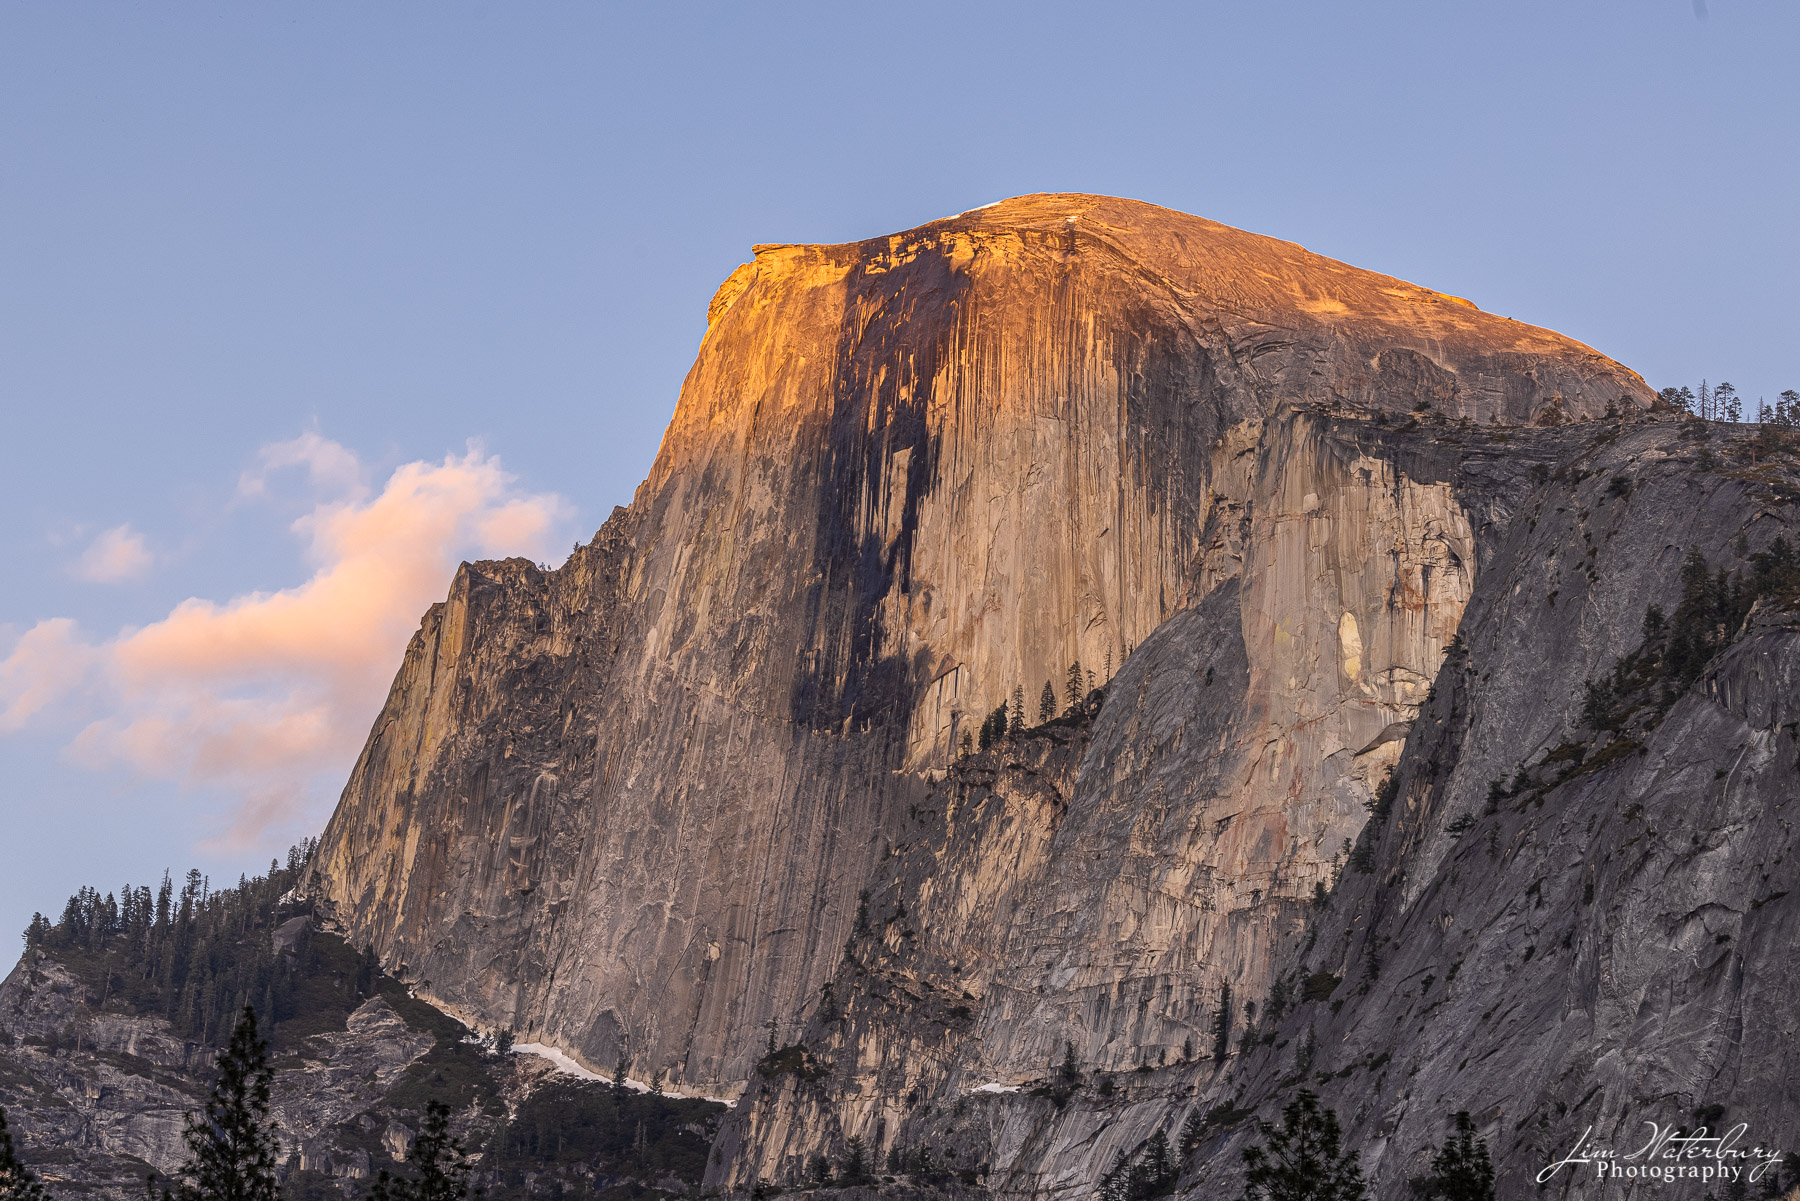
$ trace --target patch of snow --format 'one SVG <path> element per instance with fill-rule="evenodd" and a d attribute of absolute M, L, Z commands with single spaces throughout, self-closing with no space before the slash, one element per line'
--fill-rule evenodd
<path fill-rule="evenodd" d="M 592 1081 L 603 1081 L 607 1078 L 581 1065 L 561 1050 L 551 1045 L 538 1043 L 514 1043 L 513 1054 L 529 1054 L 548 1060 L 559 1072 Z M 638 1092 L 649 1092 L 648 1086 L 639 1082 L 627 1079 L 626 1086 Z"/>
<path fill-rule="evenodd" d="M 1007 1085 L 996 1081 L 982 1084 L 971 1091 L 978 1093 L 1001 1094 L 1009 1094 L 1022 1092 L 1020 1085 Z"/>
<path fill-rule="evenodd" d="M 559 1072 L 592 1081 L 605 1081 L 610 1078 L 589 1070 L 557 1047 L 540 1043 L 514 1043 L 512 1050 L 513 1054 L 530 1054 L 546 1060 Z M 666 1086 L 662 1091 L 663 1095 L 706 1100 L 722 1104 L 729 1108 L 735 1108 L 737 1100 L 714 1097 Z M 650 1086 L 646 1083 L 627 1077 L 624 1082 L 626 1087 L 638 1093 L 650 1093 Z"/>
<path fill-rule="evenodd" d="M 973 207 L 973 208 L 956 213 L 939 220 L 954 220 L 975 212 L 994 207 L 1004 201 L 1002 200 L 996 200 L 996 201 Z"/>

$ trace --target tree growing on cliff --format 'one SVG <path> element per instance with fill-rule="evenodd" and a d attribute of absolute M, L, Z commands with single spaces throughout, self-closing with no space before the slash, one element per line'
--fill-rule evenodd
<path fill-rule="evenodd" d="M 843 1182 L 851 1185 L 864 1183 L 870 1179 L 871 1171 L 866 1146 L 861 1136 L 850 1136 L 846 1141 L 846 1152 L 840 1171 Z"/>
<path fill-rule="evenodd" d="M 1159 1127 L 1149 1139 L 1140 1155 L 1134 1159 L 1119 1150 L 1110 1169 L 1102 1179 L 1099 1194 L 1101 1201 L 1148 1201 L 1170 1194 L 1179 1176 L 1179 1166 L 1171 1150 L 1166 1132 Z"/>
<path fill-rule="evenodd" d="M 1003 739 L 1007 731 L 1007 704 L 1003 702 L 985 718 L 980 732 L 979 747 L 984 751 Z"/>
<path fill-rule="evenodd" d="M 277 1201 L 279 1190 L 275 1176 L 277 1143 L 269 1115 L 271 1071 L 267 1062 L 267 1045 L 258 1034 L 255 1011 L 247 1004 L 242 1010 L 227 1047 L 217 1058 L 218 1075 L 201 1115 L 188 1114 L 184 1136 L 189 1155 L 179 1171 L 176 1188 L 161 1190 L 162 1201 Z M 149 1192 L 155 1196 L 155 1173 L 149 1177 Z"/>
<path fill-rule="evenodd" d="M 1085 685 L 1085 675 L 1078 660 L 1074 660 L 1069 667 L 1066 686 L 1068 711 L 1072 714 L 1078 710 L 1086 694 Z"/>
<path fill-rule="evenodd" d="M 1040 724 L 1048 721 L 1056 716 L 1056 697 L 1055 690 L 1051 682 L 1047 680 L 1040 695 L 1038 710 L 1038 719 Z"/>
<path fill-rule="evenodd" d="M 49 1196 L 44 1187 L 16 1155 L 12 1138 L 7 1126 L 4 1109 L 0 1107 L 0 1201 L 48 1201 Z"/>
<path fill-rule="evenodd" d="M 1216 1062 L 1223 1062 L 1229 1052 L 1230 1034 L 1232 1023 L 1232 992 L 1229 983 L 1221 983 L 1219 1006 L 1215 1014 L 1213 1026 L 1213 1057 Z"/>
<path fill-rule="evenodd" d="M 1022 737 L 1025 727 L 1025 699 L 1023 685 L 1016 685 L 1012 695 L 1010 721 L 1006 735 L 1011 739 L 1016 740 Z"/>
<path fill-rule="evenodd" d="M 1184 1156 L 1191 1155 L 1200 1145 L 1206 1129 L 1206 1123 L 1200 1107 L 1197 1106 L 1190 1110 L 1181 1128 L 1179 1142 L 1180 1153 Z"/>
<path fill-rule="evenodd" d="M 1475 1137 L 1474 1126 L 1468 1111 L 1460 1111 L 1453 1116 L 1453 1128 L 1433 1158 L 1430 1173 L 1416 1184 L 1415 1192 L 1422 1201 L 1495 1201 L 1494 1172 L 1486 1141 Z"/>
<path fill-rule="evenodd" d="M 1081 1083 L 1082 1077 L 1072 1042 L 1065 1042 L 1065 1052 L 1061 1062 L 1054 1071 L 1048 1093 L 1057 1108 L 1062 1108 Z"/>
<path fill-rule="evenodd" d="M 1362 1201 L 1368 1195 L 1355 1153 L 1343 1149 L 1341 1130 L 1334 1111 L 1320 1107 L 1316 1094 L 1302 1088 L 1284 1110 L 1280 1127 L 1262 1121 L 1257 1124 L 1264 1143 L 1244 1150 L 1246 1173 L 1242 1201 Z"/>

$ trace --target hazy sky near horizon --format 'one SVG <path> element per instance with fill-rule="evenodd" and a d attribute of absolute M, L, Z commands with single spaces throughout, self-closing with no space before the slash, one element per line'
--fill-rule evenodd
<path fill-rule="evenodd" d="M 755 242 L 840 241 L 887 233 L 1014 194 L 1061 189 L 1133 196 L 1284 238 L 1579 338 L 1664 385 L 1730 378 L 1749 399 L 1799 385 L 1800 5 L 1681 0 L 1604 3 L 1091 5 L 108 4 L 67 1 L 0 7 L 0 555 L 0 932 L 91 882 L 105 891 L 195 864 L 226 881 L 322 826 L 417 619 L 463 558 L 516 553 L 558 561 L 643 479 L 701 334 L 709 296 Z"/>

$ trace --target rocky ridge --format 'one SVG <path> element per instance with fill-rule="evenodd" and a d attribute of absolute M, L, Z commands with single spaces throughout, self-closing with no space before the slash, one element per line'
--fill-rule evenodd
<path fill-rule="evenodd" d="M 569 1078 L 545 1058 L 529 1054 L 502 1055 L 474 1043 L 470 1029 L 419 1001 L 391 979 L 380 979 L 343 1014 L 316 1002 L 345 983 L 326 966 L 299 982 L 314 1002 L 273 1029 L 271 1102 L 283 1195 L 294 1201 L 336 1201 L 365 1194 L 377 1171 L 399 1171 L 430 1099 L 452 1108 L 452 1129 L 472 1152 L 477 1182 L 491 1198 L 516 1198 L 574 1188 L 596 1198 L 678 1195 L 695 1191 L 722 1106 L 645 1095 L 641 1083 L 621 1102 L 614 1087 Z M 57 1197 L 141 1198 L 148 1173 L 171 1176 L 185 1159 L 184 1122 L 204 1104 L 218 1046 L 177 1034 L 168 1020 L 95 983 L 93 958 L 54 947 L 31 951 L 0 985 L 0 1099 L 25 1161 Z M 278 944 L 308 938 L 331 944 L 328 961 L 355 963 L 355 955 L 300 915 L 283 925 Z M 545 1128 L 553 1132 L 551 1144 L 538 1146 Z"/>

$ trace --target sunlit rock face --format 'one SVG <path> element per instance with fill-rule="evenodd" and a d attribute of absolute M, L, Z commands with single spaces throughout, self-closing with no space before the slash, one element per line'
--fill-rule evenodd
<path fill-rule="evenodd" d="M 861 244 L 763 247 L 723 285 L 650 478 L 589 544 L 552 572 L 515 561 L 467 566 L 416 635 L 322 843 L 311 888 L 350 935 L 456 1011 L 606 1066 L 727 1095 L 740 1092 L 771 1037 L 793 1039 L 844 960 L 861 894 L 905 903 L 932 969 L 982 1003 L 956 1050 L 891 1046 L 899 1076 L 868 1075 L 869 1114 L 894 1079 L 976 1073 L 1021 1080 L 1070 1042 L 1090 1061 L 1123 1067 L 1203 1037 L 1206 998 L 1227 978 L 1250 996 L 1267 985 L 1273 947 L 1357 832 L 1457 629 L 1506 497 L 1435 445 L 1443 430 L 1624 418 L 1651 400 L 1638 376 L 1574 341 L 1284 243 L 1133 201 L 1054 194 L 1022 198 Z M 946 812 L 944 770 L 991 710 L 1022 688 L 1031 725 L 1046 681 L 1062 696 L 1077 659 L 1106 696 L 1077 748 L 1049 749 L 1032 785 L 1000 784 L 959 826 Z M 784 1135 L 758 1134 L 776 1164 Z"/>

